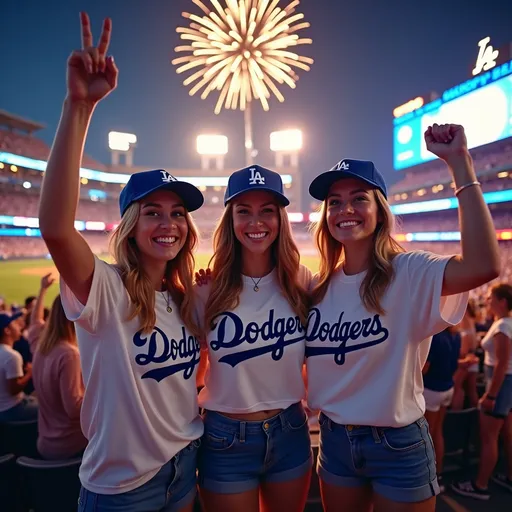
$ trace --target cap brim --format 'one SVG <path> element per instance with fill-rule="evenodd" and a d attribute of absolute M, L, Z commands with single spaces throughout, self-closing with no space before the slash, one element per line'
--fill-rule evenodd
<path fill-rule="evenodd" d="M 254 185 L 250 187 L 252 188 L 245 189 L 237 192 L 228 197 L 224 201 L 224 205 L 227 205 L 227 203 L 242 194 L 255 190 L 262 190 L 267 191 L 275 195 L 281 205 L 287 207 L 291 202 L 281 193 L 269 188 L 264 185 Z"/>
<path fill-rule="evenodd" d="M 187 182 L 181 181 L 175 181 L 168 183 L 163 183 L 147 191 L 140 195 L 133 198 L 132 202 L 137 201 L 158 190 L 169 190 L 175 193 L 179 196 L 188 212 L 192 212 L 200 208 L 204 202 L 203 194 L 193 185 Z M 129 205 L 125 206 L 125 212 L 126 210 Z M 123 210 L 122 214 L 124 214 Z"/>
<path fill-rule="evenodd" d="M 309 186 L 309 192 L 312 197 L 318 200 L 322 201 L 326 199 L 331 187 L 335 182 L 345 178 L 353 178 L 358 179 L 367 183 L 373 187 L 380 189 L 375 183 L 349 171 L 327 171 L 316 177 Z"/>

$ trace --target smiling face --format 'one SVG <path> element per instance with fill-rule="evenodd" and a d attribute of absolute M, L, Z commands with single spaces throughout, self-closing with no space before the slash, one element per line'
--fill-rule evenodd
<path fill-rule="evenodd" d="M 355 242 L 370 240 L 377 227 L 379 220 L 379 212 L 373 189 L 370 185 L 361 180 L 353 178 L 347 178 L 335 182 L 331 187 L 326 202 L 327 213 L 326 218 L 328 227 L 331 234 L 336 240 L 348 247 Z"/>
<path fill-rule="evenodd" d="M 242 246 L 242 250 L 252 253 L 261 255 L 269 252 L 272 245 L 278 236 L 279 230 L 279 206 L 275 197 L 272 193 L 265 191 L 259 191 L 255 190 L 240 195 L 233 200 L 233 227 L 235 235 Z"/>
<path fill-rule="evenodd" d="M 139 217 L 133 233 L 137 246 L 140 252 L 142 261 L 145 265 L 162 264 L 174 259 L 183 247 L 186 241 L 189 229 L 182 200 L 174 193 L 167 190 L 159 190 L 150 194 L 139 201 Z"/>

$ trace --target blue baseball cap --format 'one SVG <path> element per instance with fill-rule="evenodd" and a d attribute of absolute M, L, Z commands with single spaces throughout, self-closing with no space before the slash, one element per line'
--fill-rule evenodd
<path fill-rule="evenodd" d="M 23 316 L 23 312 L 17 312 L 16 314 L 10 315 L 6 313 L 0 313 L 0 332 L 1 332 L 13 321 Z"/>
<path fill-rule="evenodd" d="M 279 202 L 284 206 L 289 206 L 289 201 L 285 196 L 283 192 L 283 183 L 281 177 L 278 173 L 257 165 L 244 168 L 233 173 L 229 178 L 225 194 L 224 201 L 225 206 L 230 201 L 239 195 L 252 190 L 265 190 L 274 193 L 277 197 Z"/>
<path fill-rule="evenodd" d="M 380 190 L 387 199 L 387 188 L 384 178 L 371 161 L 367 161 L 351 159 L 343 159 L 330 170 L 321 174 L 314 179 L 310 185 L 309 192 L 312 197 L 321 201 L 325 200 L 333 183 L 344 178 L 354 178 L 359 179 L 367 183 Z"/>
<path fill-rule="evenodd" d="M 161 189 L 169 190 L 177 194 L 183 201 L 185 208 L 190 212 L 197 210 L 203 205 L 204 199 L 203 195 L 197 187 L 187 182 L 179 180 L 165 170 L 157 169 L 136 173 L 131 175 L 126 185 L 121 192 L 119 199 L 119 203 L 121 216 L 125 213 L 126 209 L 134 202 L 139 200 L 151 193 Z"/>

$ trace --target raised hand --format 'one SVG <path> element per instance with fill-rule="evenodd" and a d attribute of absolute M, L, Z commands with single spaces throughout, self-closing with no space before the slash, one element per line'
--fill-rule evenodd
<path fill-rule="evenodd" d="M 98 45 L 94 47 L 89 17 L 85 12 L 80 13 L 82 34 L 82 50 L 74 51 L 68 59 L 67 78 L 67 91 L 68 97 L 71 101 L 86 102 L 95 104 L 105 97 L 117 87 L 118 70 L 111 56 L 106 56 L 110 41 L 112 22 L 108 17 L 104 20 L 102 32 Z"/>
<path fill-rule="evenodd" d="M 41 278 L 41 289 L 47 290 L 55 281 L 55 278 L 53 277 L 51 273 L 50 273 L 48 274 L 47 274 Z"/>
<path fill-rule="evenodd" d="M 455 156 L 463 155 L 468 151 L 466 138 L 463 126 L 452 124 L 445 124 L 441 125 L 435 124 L 433 126 L 429 126 L 424 135 L 427 149 L 440 158 L 446 161 Z"/>

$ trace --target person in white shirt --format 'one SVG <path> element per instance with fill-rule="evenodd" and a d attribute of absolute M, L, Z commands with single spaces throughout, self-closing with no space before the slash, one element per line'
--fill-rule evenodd
<path fill-rule="evenodd" d="M 306 413 L 301 402 L 305 397 L 305 387 L 302 375 L 305 345 L 305 326 L 308 310 L 308 287 L 311 275 L 300 263 L 300 256 L 292 237 L 291 228 L 285 208 L 290 202 L 283 194 L 283 185 L 280 175 L 256 164 L 230 175 L 225 197 L 225 209 L 214 234 L 210 285 L 198 288 L 200 309 L 198 315 L 205 325 L 208 363 L 204 386 L 199 395 L 199 402 L 204 411 L 205 430 L 199 456 L 199 484 L 205 512 L 234 511 L 258 512 L 260 503 L 265 511 L 303 512 L 307 497 L 312 466 L 312 452 Z"/>
<path fill-rule="evenodd" d="M 197 231 L 189 214 L 203 205 L 203 196 L 195 186 L 178 180 L 162 169 L 132 174 L 119 197 L 121 220 L 112 237 L 113 265 L 95 257 L 87 243 L 75 229 L 74 222 L 79 193 L 80 163 L 88 126 L 96 105 L 116 87 L 118 71 L 111 57 L 106 57 L 111 31 L 111 20 L 105 20 L 98 48 L 93 46 L 89 17 L 81 13 L 83 50 L 74 52 L 68 60 L 67 93 L 60 122 L 43 181 L 39 213 L 40 231 L 60 274 L 61 298 L 67 318 L 75 322 L 85 391 L 81 408 L 81 428 L 88 441 L 80 470 L 81 489 L 79 499 L 79 512 L 106 511 L 140 512 L 149 510 L 192 511 L 196 489 L 196 459 L 203 428 L 198 406 L 195 379 L 200 352 L 197 336 L 201 333 L 194 320 L 193 286 L 194 250 L 197 240 Z"/>
<path fill-rule="evenodd" d="M 310 195 L 323 202 L 315 234 L 321 255 L 320 268 L 312 294 L 313 307 L 309 315 L 306 348 L 309 407 L 321 411 L 319 419 L 321 427 L 318 467 L 324 509 L 328 512 L 339 510 L 340 504 L 349 511 L 385 510 L 422 512 L 434 510 L 439 487 L 436 479 L 435 456 L 424 413 L 422 370 L 428 355 L 431 337 L 448 326 L 460 322 L 466 307 L 468 291 L 498 276 L 500 263 L 497 243 L 491 217 L 476 179 L 463 128 L 456 125 L 434 125 L 425 132 L 426 148 L 447 163 L 455 182 L 461 220 L 462 256 L 444 257 L 421 251 L 405 252 L 392 237 L 393 219 L 388 202 L 385 181 L 372 162 L 344 159 L 331 170 L 316 177 L 310 185 Z"/>
<path fill-rule="evenodd" d="M 491 287 L 487 299 L 487 308 L 494 318 L 493 323 L 483 339 L 481 345 L 484 351 L 484 368 L 486 380 L 486 390 L 479 402 L 480 408 L 480 436 L 481 440 L 479 470 L 475 480 L 454 483 L 451 488 L 459 494 L 482 500 L 488 500 L 490 496 L 488 485 L 490 479 L 512 492 L 512 285 L 505 283 L 500 283 Z M 503 434 L 505 451 L 507 462 L 508 473 L 492 475 L 498 461 L 498 443 L 501 432 Z"/>
<path fill-rule="evenodd" d="M 24 369 L 22 355 L 13 348 L 14 342 L 20 338 L 22 329 L 22 318 L 25 313 L 19 312 L 12 315 L 2 312 L 0 316 L 0 423 L 12 421 L 37 420 L 38 404 L 34 397 L 25 395 L 23 391 L 32 376 L 31 364 L 27 363 Z"/>

